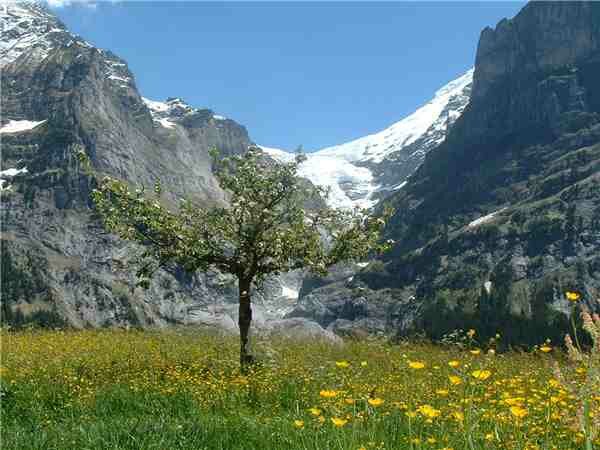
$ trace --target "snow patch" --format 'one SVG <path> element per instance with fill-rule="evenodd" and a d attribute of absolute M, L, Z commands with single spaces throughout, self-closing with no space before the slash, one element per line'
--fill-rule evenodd
<path fill-rule="evenodd" d="M 174 128 L 175 126 L 175 124 L 167 119 L 165 118 L 161 119 L 158 120 L 158 121 L 163 127 L 168 128 Z"/>
<path fill-rule="evenodd" d="M 213 114 L 213 119 L 220 121 L 228 120 L 227 119 L 226 117 L 221 115 Z"/>
<path fill-rule="evenodd" d="M 487 294 L 490 295 L 491 293 L 492 287 L 492 283 L 491 281 L 487 281 L 485 282 L 484 283 L 484 288 Z"/>
<path fill-rule="evenodd" d="M 132 80 L 131 79 L 127 77 L 121 77 L 107 73 L 108 77 L 108 79 L 119 81 L 123 82 L 128 83 Z"/>
<path fill-rule="evenodd" d="M 258 145 L 258 147 L 274 159 L 279 162 L 284 163 L 289 163 L 294 161 L 295 157 L 294 153 L 288 152 L 280 149 Z"/>
<path fill-rule="evenodd" d="M 12 185 L 9 185 L 6 187 L 3 185 L 9 181 L 5 178 L 9 179 L 23 173 L 28 173 L 28 169 L 25 167 L 21 169 L 12 168 L 0 171 L 0 191 L 7 191 L 11 189 Z"/>
<path fill-rule="evenodd" d="M 331 189 L 328 205 L 338 208 L 372 208 L 378 201 L 373 194 L 378 192 L 399 190 L 407 184 L 405 180 L 394 186 L 381 186 L 370 169 L 377 165 L 419 139 L 423 138 L 424 146 L 413 150 L 409 157 L 423 159 L 427 151 L 444 141 L 448 127 L 461 115 L 469 100 L 468 87 L 472 82 L 473 68 L 462 76 L 438 90 L 431 101 L 407 117 L 380 132 L 360 138 L 350 142 L 306 154 L 307 159 L 299 166 L 299 175 L 308 178 L 313 184 Z M 278 161 L 286 163 L 293 161 L 294 154 L 283 150 L 264 146 L 259 146 L 268 154 Z"/>
<path fill-rule="evenodd" d="M 0 128 L 0 134 L 7 133 L 15 133 L 27 131 L 31 130 L 47 121 L 45 120 L 40 121 L 18 120 L 9 120 L 9 122 L 1 127 Z"/>
<path fill-rule="evenodd" d="M 16 60 L 24 53 L 28 53 L 38 61 L 45 59 L 52 48 L 63 40 L 65 35 L 78 39 L 75 35 L 69 33 L 49 10 L 39 2 L 29 1 L 2 1 L 0 8 L 0 68 Z"/>
<path fill-rule="evenodd" d="M 282 296 L 286 298 L 293 299 L 298 299 L 299 295 L 299 291 L 298 290 L 292 289 L 284 285 L 282 285 Z"/>
<path fill-rule="evenodd" d="M 475 220 L 474 220 L 467 225 L 468 228 L 473 228 L 489 222 L 493 220 L 495 216 L 507 209 L 506 207 L 499 210 L 493 212 L 485 216 L 483 216 Z"/>
<path fill-rule="evenodd" d="M 28 173 L 28 169 L 25 167 L 21 169 L 19 169 L 13 168 L 2 171 L 0 171 L 0 178 L 9 177 L 13 177 L 22 173 Z"/>
<path fill-rule="evenodd" d="M 162 112 L 168 111 L 169 107 L 166 103 L 157 101 L 154 101 L 144 97 L 142 97 L 142 100 L 151 111 Z"/>

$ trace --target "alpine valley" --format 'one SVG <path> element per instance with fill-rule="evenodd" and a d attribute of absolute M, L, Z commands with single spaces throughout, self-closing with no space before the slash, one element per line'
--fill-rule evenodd
<path fill-rule="evenodd" d="M 422 332 L 436 339 L 457 328 L 476 327 L 484 338 L 501 332 L 507 343 L 538 343 L 541 336 L 557 339 L 564 334 L 571 312 L 564 290 L 578 289 L 589 308 L 600 311 L 600 2 L 531 2 L 516 16 L 481 32 L 474 68 L 439 89 L 423 107 L 383 131 L 309 154 L 300 167 L 300 176 L 330 189 L 329 205 L 341 208 L 368 207 L 377 215 L 387 204 L 396 210 L 385 232 L 395 243 L 392 251 L 377 259 L 335 268 L 326 279 L 295 271 L 266 281 L 254 298 L 255 326 L 260 332 L 339 339 L 336 335 L 360 337 L 372 334 L 399 336 Z M 16 325 L 29 322 L 80 327 L 183 324 L 237 332 L 237 287 L 233 279 L 217 272 L 190 276 L 182 271 L 160 271 L 147 290 L 136 288 L 135 263 L 142 249 L 104 232 L 89 200 L 93 185 L 75 155 L 83 150 L 97 171 L 149 188 L 160 178 L 168 206 L 186 196 L 206 206 L 227 202 L 212 172 L 209 149 L 216 146 L 224 155 L 241 154 L 254 144 L 245 127 L 208 109 L 196 108 L 175 97 L 160 101 L 143 98 L 125 61 L 71 33 L 48 8 L 37 2 L 24 1 L 0 5 L 1 140 L 0 203 L 2 222 L 2 309 L 4 320 Z M 293 153 L 260 145 L 272 163 L 291 161 Z"/>

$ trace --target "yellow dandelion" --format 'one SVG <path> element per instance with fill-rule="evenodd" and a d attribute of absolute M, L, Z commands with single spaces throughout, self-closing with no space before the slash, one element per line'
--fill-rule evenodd
<path fill-rule="evenodd" d="M 420 413 L 427 418 L 432 419 L 437 417 L 441 415 L 441 411 L 434 408 L 430 405 L 425 404 L 416 409 Z"/>
<path fill-rule="evenodd" d="M 453 368 L 458 368 L 460 366 L 460 362 L 456 360 L 452 360 L 448 362 L 448 365 Z"/>
<path fill-rule="evenodd" d="M 519 406 L 515 405 L 510 407 L 510 411 L 512 415 L 520 419 L 524 417 L 528 414 L 527 410 Z"/>
<path fill-rule="evenodd" d="M 548 385 L 553 388 L 557 388 L 560 387 L 560 384 L 558 380 L 554 379 L 550 379 L 548 382 Z"/>
<path fill-rule="evenodd" d="M 487 379 L 492 375 L 491 371 L 487 370 L 476 370 L 471 373 L 472 376 L 478 380 L 483 381 Z"/>
<path fill-rule="evenodd" d="M 543 353 L 548 353 L 552 351 L 552 347 L 551 347 L 547 345 L 544 345 L 539 348 Z"/>
<path fill-rule="evenodd" d="M 456 421 L 461 422 L 464 420 L 464 415 L 462 412 L 458 411 L 455 411 L 451 413 L 452 419 L 453 417 Z"/>
<path fill-rule="evenodd" d="M 568 291 L 565 293 L 566 299 L 572 302 L 577 302 L 579 299 L 580 301 L 581 296 L 578 292 Z"/>
<path fill-rule="evenodd" d="M 452 375 L 448 377 L 451 384 L 454 385 L 459 385 L 462 383 L 462 379 L 461 378 L 457 376 Z"/>
<path fill-rule="evenodd" d="M 376 407 L 380 406 L 386 401 L 380 398 L 369 398 L 367 401 L 371 406 Z"/>
<path fill-rule="evenodd" d="M 300 420 L 294 420 L 294 426 L 298 428 L 303 428 L 304 426 L 304 421 Z"/>
<path fill-rule="evenodd" d="M 348 420 L 341 418 L 332 417 L 331 420 L 332 423 L 337 427 L 343 427 L 348 421 Z"/>
<path fill-rule="evenodd" d="M 338 368 L 346 368 L 350 366 L 350 363 L 348 361 L 342 360 L 343 361 L 338 361 L 335 363 Z"/>
<path fill-rule="evenodd" d="M 424 363 L 420 361 L 409 361 L 409 363 L 408 364 L 411 369 L 413 369 L 417 370 L 425 368 L 425 363 Z"/>
<path fill-rule="evenodd" d="M 318 408 L 314 407 L 311 408 L 310 407 L 308 411 L 314 416 L 320 416 L 322 412 L 322 410 Z"/>
<path fill-rule="evenodd" d="M 334 390 L 321 390 L 319 394 L 321 397 L 326 398 L 333 398 L 337 396 L 337 392 Z"/>

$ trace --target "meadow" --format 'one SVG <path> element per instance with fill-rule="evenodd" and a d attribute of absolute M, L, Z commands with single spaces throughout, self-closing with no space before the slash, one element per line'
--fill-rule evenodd
<path fill-rule="evenodd" d="M 3 449 L 325 449 L 354 450 L 389 449 L 563 449 L 589 448 L 582 426 L 582 414 L 586 413 L 591 425 L 600 415 L 600 392 L 585 387 L 590 379 L 583 361 L 574 363 L 549 342 L 526 351 L 502 353 L 495 351 L 495 340 L 477 346 L 475 329 L 463 334 L 454 344 L 436 345 L 425 343 L 372 340 L 335 345 L 321 342 L 258 341 L 254 347 L 261 361 L 246 377 L 239 372 L 239 344 L 236 338 L 202 334 L 188 328 L 157 331 L 125 330 L 39 331 L 2 331 L 1 401 Z M 600 437 L 594 436 L 592 446 L 600 446 Z"/>

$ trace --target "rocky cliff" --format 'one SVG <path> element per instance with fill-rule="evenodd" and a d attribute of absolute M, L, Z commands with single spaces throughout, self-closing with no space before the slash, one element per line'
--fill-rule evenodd
<path fill-rule="evenodd" d="M 165 188 L 165 201 L 172 204 L 182 197 L 189 197 L 204 205 L 225 201 L 213 175 L 208 151 L 213 145 L 227 155 L 246 151 L 251 141 L 244 127 L 207 109 L 196 109 L 176 97 L 160 103 L 142 98 L 126 62 L 110 52 L 96 48 L 71 32 L 45 7 L 35 2 L 18 2 L 1 5 L 2 34 L 0 38 L 1 108 L 0 136 L 2 153 L 0 213 L 2 217 L 2 307 L 5 320 L 59 323 L 65 321 L 76 326 L 124 325 L 129 324 L 204 323 L 234 330 L 237 289 L 232 279 L 216 273 L 191 277 L 179 272 L 157 274 L 148 292 L 135 287 L 135 270 L 139 249 L 116 240 L 103 231 L 90 208 L 89 199 L 92 182 L 80 169 L 75 153 L 83 150 L 89 157 L 95 170 L 150 189 L 158 179 Z M 256 297 L 258 321 L 279 317 L 294 299 L 290 294 L 299 281 L 293 276 L 272 281 Z"/>
<path fill-rule="evenodd" d="M 579 291 L 589 308 L 600 310 L 600 50 L 600 4 L 591 2 L 530 2 L 514 19 L 501 21 L 495 29 L 485 28 L 479 41 L 470 103 L 450 131 L 444 142 L 428 154 L 423 165 L 410 177 L 406 186 L 387 201 L 397 209 L 386 233 L 397 242 L 392 252 L 355 275 L 341 277 L 313 290 L 305 290 L 293 315 L 317 318 L 322 325 L 354 332 L 384 330 L 402 335 L 423 330 L 436 338 L 458 327 L 477 327 L 484 337 L 501 332 L 508 343 L 537 342 L 547 337 L 560 339 L 572 310 L 563 293 L 568 289 Z"/>

